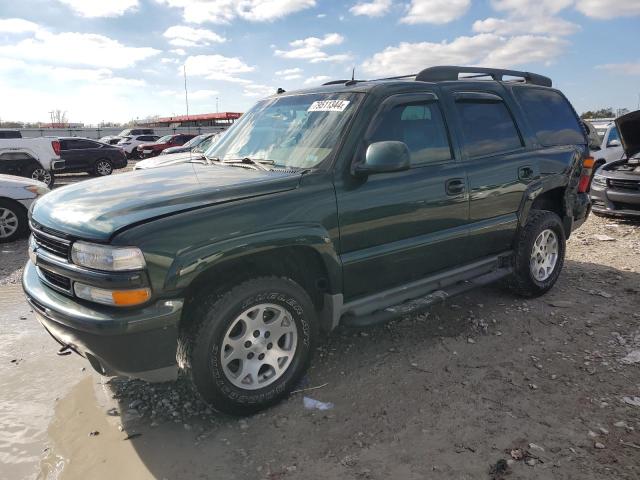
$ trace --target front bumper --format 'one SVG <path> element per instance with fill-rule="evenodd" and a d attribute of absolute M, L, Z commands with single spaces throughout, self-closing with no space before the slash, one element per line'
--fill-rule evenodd
<path fill-rule="evenodd" d="M 597 214 L 620 217 L 640 218 L 640 191 L 636 192 L 614 189 L 609 186 L 598 186 L 592 184 L 590 195 L 593 204 L 592 209 Z"/>
<path fill-rule="evenodd" d="M 25 267 L 22 282 L 25 294 L 39 321 L 55 340 L 88 359 L 95 370 L 104 375 L 120 375 L 152 381 L 165 381 L 175 379 L 177 375 L 176 357 L 178 326 L 182 311 L 183 301 L 179 299 L 165 300 L 137 309 L 119 309 L 88 306 L 51 289 L 42 283 L 33 264 L 30 260 Z"/>

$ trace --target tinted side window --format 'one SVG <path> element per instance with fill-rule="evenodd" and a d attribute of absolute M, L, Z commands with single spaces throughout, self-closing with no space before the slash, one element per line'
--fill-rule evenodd
<path fill-rule="evenodd" d="M 461 122 L 464 148 L 470 157 L 478 157 L 517 149 L 523 146 L 521 139 L 512 117 L 503 101 L 461 99 L 456 101 L 456 109 Z"/>
<path fill-rule="evenodd" d="M 152 141 L 156 139 L 156 137 L 147 135 L 143 135 L 138 137 L 137 140 L 142 141 Z"/>
<path fill-rule="evenodd" d="M 452 158 L 451 151 L 442 115 L 437 103 L 432 101 L 396 105 L 377 118 L 373 127 L 373 132 L 368 140 L 368 144 L 381 141 L 401 141 L 407 145 L 411 154 L 411 164 L 416 165 L 445 161 Z"/>
<path fill-rule="evenodd" d="M 544 146 L 586 144 L 584 133 L 571 107 L 565 98 L 556 91 L 529 87 L 515 87 L 513 91 L 516 98 L 520 104 L 532 127 L 539 142 Z"/>
<path fill-rule="evenodd" d="M 22 137 L 21 132 L 17 131 L 0 131 L 0 138 L 7 139 L 23 138 Z"/>

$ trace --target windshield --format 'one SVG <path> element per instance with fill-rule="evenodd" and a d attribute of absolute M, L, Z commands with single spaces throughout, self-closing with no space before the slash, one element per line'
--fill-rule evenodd
<path fill-rule="evenodd" d="M 185 147 L 194 147 L 201 143 L 204 138 L 207 135 L 198 135 L 187 142 L 182 146 Z"/>
<path fill-rule="evenodd" d="M 166 143 L 174 136 L 172 135 L 166 135 L 161 137 L 155 142 L 160 143 Z"/>
<path fill-rule="evenodd" d="M 212 135 L 207 138 L 206 138 L 197 145 L 193 150 L 199 152 L 203 152 L 207 150 L 210 146 L 213 141 L 217 136 L 218 135 Z"/>
<path fill-rule="evenodd" d="M 361 95 L 350 93 L 296 95 L 271 98 L 259 102 L 206 151 L 207 158 L 218 159 L 222 161 L 249 158 L 256 161 L 268 161 L 277 167 L 296 168 L 312 168 L 318 165 L 330 155 L 338 141 L 345 126 L 353 114 Z"/>

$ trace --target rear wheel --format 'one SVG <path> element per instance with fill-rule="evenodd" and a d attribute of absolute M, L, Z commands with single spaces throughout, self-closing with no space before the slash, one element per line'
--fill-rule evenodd
<path fill-rule="evenodd" d="M 24 175 L 27 177 L 39 181 L 46 184 L 50 188 L 54 185 L 54 177 L 53 173 L 47 170 L 39 165 L 35 165 L 28 168 Z"/>
<path fill-rule="evenodd" d="M 106 159 L 100 159 L 95 162 L 94 168 L 94 172 L 93 170 L 94 175 L 99 176 L 106 176 L 110 175 L 113 171 L 113 166 L 110 160 Z"/>
<path fill-rule="evenodd" d="M 0 199 L 0 243 L 10 242 L 26 236 L 28 229 L 27 213 L 25 208 L 16 202 L 8 199 Z"/>
<path fill-rule="evenodd" d="M 193 321 L 179 336 L 178 361 L 181 368 L 188 374 L 201 396 L 215 408 L 226 413 L 241 415 L 249 414 L 265 408 L 277 402 L 293 389 L 308 366 L 317 334 L 316 312 L 311 299 L 299 285 L 287 278 L 264 277 L 246 281 L 220 294 L 212 294 L 198 300 L 198 305 L 193 312 Z"/>
<path fill-rule="evenodd" d="M 564 229 L 561 221 L 557 214 L 549 211 L 539 210 L 531 210 L 526 225 L 521 229 L 518 235 L 514 263 L 514 270 L 510 284 L 511 288 L 519 294 L 528 297 L 535 297 L 543 294 L 552 288 L 559 276 L 564 262 L 566 245 Z"/>

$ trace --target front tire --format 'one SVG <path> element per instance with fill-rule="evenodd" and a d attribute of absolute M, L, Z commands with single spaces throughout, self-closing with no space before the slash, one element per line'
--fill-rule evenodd
<path fill-rule="evenodd" d="M 97 176 L 107 176 L 112 174 L 113 170 L 113 165 L 111 161 L 107 159 L 98 159 L 94 165 L 93 174 Z"/>
<path fill-rule="evenodd" d="M 28 222 L 26 209 L 16 202 L 6 199 L 0 199 L 0 243 L 5 243 L 14 241 L 26 236 L 28 232 Z"/>
<path fill-rule="evenodd" d="M 551 289 L 558 279 L 564 262 L 566 247 L 564 227 L 558 215 L 552 212 L 543 210 L 531 210 L 526 224 L 519 232 L 516 241 L 514 264 L 514 271 L 511 278 L 510 287 L 518 294 L 525 297 L 536 297 L 542 295 Z"/>
<path fill-rule="evenodd" d="M 181 332 L 178 347 L 178 362 L 181 368 L 189 377 L 202 397 L 217 410 L 234 415 L 247 415 L 271 406 L 287 395 L 295 386 L 308 367 L 318 333 L 315 308 L 307 293 L 296 283 L 289 279 L 276 277 L 263 277 L 246 281 L 222 293 L 208 295 L 195 301 L 199 303 L 194 309 L 190 325 Z"/>

